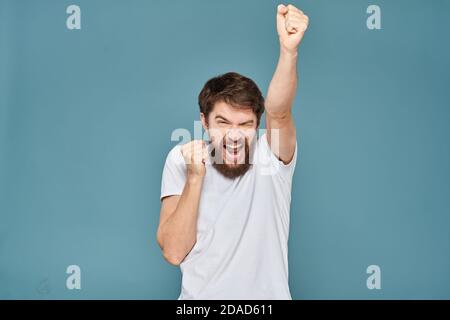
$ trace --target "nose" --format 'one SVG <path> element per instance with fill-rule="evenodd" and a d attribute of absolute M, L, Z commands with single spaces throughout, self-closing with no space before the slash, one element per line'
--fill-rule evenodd
<path fill-rule="evenodd" d="M 243 132 L 241 130 L 232 128 L 234 129 L 230 129 L 227 133 L 227 141 L 228 143 L 235 142 L 239 142 L 244 136 Z"/>

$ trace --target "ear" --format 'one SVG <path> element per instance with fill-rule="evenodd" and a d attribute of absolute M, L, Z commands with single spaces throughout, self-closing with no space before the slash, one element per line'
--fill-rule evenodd
<path fill-rule="evenodd" d="M 200 115 L 202 123 L 203 128 L 206 132 L 208 129 L 207 119 L 205 115 L 205 114 L 201 112 Z"/>

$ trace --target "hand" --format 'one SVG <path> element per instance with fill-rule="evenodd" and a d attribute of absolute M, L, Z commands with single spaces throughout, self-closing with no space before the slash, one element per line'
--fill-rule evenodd
<path fill-rule="evenodd" d="M 277 31 L 279 36 L 280 42 L 281 47 L 291 53 L 296 53 L 299 45 L 308 27 L 309 22 L 309 18 L 300 10 L 290 4 L 287 6 L 280 4 L 277 8 Z"/>
<path fill-rule="evenodd" d="M 181 148 L 181 152 L 185 161 L 187 168 L 188 177 L 204 177 L 206 171 L 206 167 L 205 165 L 208 158 L 207 148 L 206 147 L 206 143 L 202 140 L 194 140 L 190 142 L 185 144 Z"/>

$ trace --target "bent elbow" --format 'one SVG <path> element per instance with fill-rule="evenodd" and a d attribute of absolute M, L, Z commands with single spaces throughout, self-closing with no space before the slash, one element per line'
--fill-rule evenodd
<path fill-rule="evenodd" d="M 183 246 L 180 247 L 180 243 L 173 243 L 173 241 L 167 241 L 166 242 L 167 238 L 160 229 L 157 232 L 157 242 L 162 252 L 164 259 L 170 264 L 175 266 L 179 266 L 184 260 L 187 255 L 187 253 Z"/>
<path fill-rule="evenodd" d="M 160 233 L 158 233 L 157 240 L 157 242 L 162 252 L 162 254 L 165 260 L 172 265 L 177 266 L 179 266 L 184 259 L 184 257 L 182 257 L 178 254 L 173 251 L 174 250 L 168 250 L 166 246 L 164 244 L 163 239 Z"/>
<path fill-rule="evenodd" d="M 182 262 L 185 259 L 179 255 L 178 255 L 171 253 L 169 253 L 163 250 L 163 255 L 165 260 L 170 264 L 175 266 L 179 266 Z"/>
<path fill-rule="evenodd" d="M 163 248 L 163 240 L 162 233 L 160 229 L 161 228 L 158 228 L 156 236 L 156 240 L 158 245 L 162 250 Z"/>

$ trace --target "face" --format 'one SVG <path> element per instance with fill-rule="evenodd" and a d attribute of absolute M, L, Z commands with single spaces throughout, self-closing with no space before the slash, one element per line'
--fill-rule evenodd
<path fill-rule="evenodd" d="M 244 174 L 251 167 L 250 158 L 254 145 L 257 126 L 257 118 L 252 109 L 238 109 L 224 102 L 217 102 L 206 120 L 204 114 L 201 115 L 203 126 L 207 132 L 211 140 L 211 154 L 213 166 L 221 173 L 228 178 L 236 178 Z"/>

